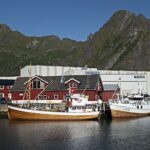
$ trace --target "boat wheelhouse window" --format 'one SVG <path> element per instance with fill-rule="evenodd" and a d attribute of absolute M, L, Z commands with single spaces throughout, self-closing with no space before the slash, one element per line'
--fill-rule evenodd
<path fill-rule="evenodd" d="M 143 97 L 130 97 L 129 100 L 143 100 Z"/>
<path fill-rule="evenodd" d="M 58 94 L 54 94 L 54 100 L 57 100 L 58 98 Z"/>
<path fill-rule="evenodd" d="M 75 110 L 77 108 L 74 106 L 72 106 L 72 110 Z"/>

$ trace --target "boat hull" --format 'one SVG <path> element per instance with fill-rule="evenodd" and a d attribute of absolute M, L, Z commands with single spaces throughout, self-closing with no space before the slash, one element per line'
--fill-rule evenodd
<path fill-rule="evenodd" d="M 110 105 L 111 114 L 112 118 L 126 118 L 139 117 L 150 116 L 150 109 L 139 109 L 128 107 L 121 105 L 123 106 L 117 105 Z"/>
<path fill-rule="evenodd" d="M 78 113 L 56 112 L 41 111 L 33 110 L 18 108 L 12 106 L 8 106 L 8 117 L 9 119 L 18 120 L 18 119 L 21 120 L 57 120 L 55 121 L 60 120 L 87 120 L 98 119 L 99 115 L 99 112 L 92 112 Z"/>
<path fill-rule="evenodd" d="M 111 114 L 112 118 L 127 118 L 136 117 L 140 117 L 149 116 L 150 114 L 150 113 L 137 113 L 129 112 L 118 110 L 111 110 Z"/>

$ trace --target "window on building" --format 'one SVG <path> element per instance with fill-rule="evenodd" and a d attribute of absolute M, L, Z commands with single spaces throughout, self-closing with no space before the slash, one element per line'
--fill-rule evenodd
<path fill-rule="evenodd" d="M 23 93 L 20 93 L 19 96 L 23 96 Z"/>
<path fill-rule="evenodd" d="M 44 83 L 42 82 L 40 82 L 40 88 L 44 89 Z"/>
<path fill-rule="evenodd" d="M 12 93 L 8 93 L 8 97 L 11 101 L 12 97 Z"/>
<path fill-rule="evenodd" d="M 0 93 L 0 98 L 3 98 L 4 97 L 4 93 Z"/>
<path fill-rule="evenodd" d="M 38 100 L 47 100 L 48 96 L 47 98 L 47 95 L 39 95 L 38 98 Z"/>
<path fill-rule="evenodd" d="M 73 87 L 76 87 L 76 83 L 73 83 Z"/>
<path fill-rule="evenodd" d="M 37 79 L 36 79 L 32 81 L 32 89 L 37 89 L 44 88 L 44 83 Z"/>
<path fill-rule="evenodd" d="M 54 100 L 58 100 L 58 94 L 54 94 Z"/>
<path fill-rule="evenodd" d="M 71 84 L 70 82 L 69 87 L 72 87 L 72 83 Z"/>
<path fill-rule="evenodd" d="M 38 98 L 38 100 L 42 100 L 42 95 L 39 95 Z"/>
<path fill-rule="evenodd" d="M 47 100 L 47 95 L 43 95 L 43 100 Z"/>
<path fill-rule="evenodd" d="M 78 85 L 74 82 L 73 82 L 71 83 L 70 83 L 69 87 L 74 87 L 74 88 Z"/>
<path fill-rule="evenodd" d="M 0 89 L 4 89 L 4 85 L 0 85 Z"/>
<path fill-rule="evenodd" d="M 63 99 L 66 99 L 67 94 L 64 94 L 63 97 Z"/>
<path fill-rule="evenodd" d="M 11 89 L 12 87 L 12 85 L 8 85 L 8 89 Z"/>

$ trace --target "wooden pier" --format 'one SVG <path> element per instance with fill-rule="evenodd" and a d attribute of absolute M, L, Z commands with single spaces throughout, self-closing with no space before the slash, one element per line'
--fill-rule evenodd
<path fill-rule="evenodd" d="M 0 118 L 7 118 L 7 110 L 8 112 L 7 104 L 0 104 Z"/>

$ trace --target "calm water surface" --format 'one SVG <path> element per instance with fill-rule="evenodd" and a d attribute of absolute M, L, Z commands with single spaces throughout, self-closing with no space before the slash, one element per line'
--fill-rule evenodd
<path fill-rule="evenodd" d="M 93 121 L 71 122 L 59 122 L 27 121 L 9 121 L 6 119 L 0 119 L 0 150 L 45 150 L 43 149 L 50 150 L 56 149 L 61 150 L 61 149 L 72 150 L 129 150 L 150 150 L 150 116 L 145 118 L 141 118 L 129 120 L 107 120 Z"/>

